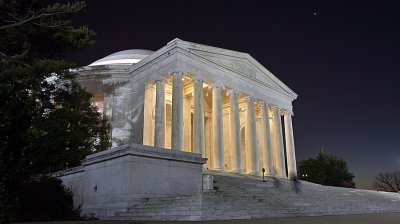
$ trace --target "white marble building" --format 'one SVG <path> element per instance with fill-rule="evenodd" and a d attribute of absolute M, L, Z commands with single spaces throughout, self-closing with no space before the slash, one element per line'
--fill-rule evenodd
<path fill-rule="evenodd" d="M 110 121 L 112 130 L 111 135 L 112 147 L 133 143 L 201 154 L 208 159 L 204 167 L 208 169 L 260 175 L 264 167 L 266 175 L 284 178 L 293 178 L 297 175 L 292 123 L 293 110 L 291 102 L 298 97 L 295 93 L 249 54 L 174 39 L 162 48 L 154 52 L 146 50 L 126 50 L 108 56 L 78 70 L 78 81 L 90 92 L 94 95 L 93 101 Z"/>
<path fill-rule="evenodd" d="M 296 177 L 296 163 L 292 124 L 292 102 L 297 95 L 248 54 L 188 42 L 175 39 L 156 52 L 144 50 L 129 50 L 115 53 L 78 70 L 78 81 L 94 95 L 93 102 L 111 122 L 113 148 L 86 156 L 80 166 L 50 174 L 61 179 L 64 185 L 73 192 L 74 204 L 85 215 L 94 216 L 102 220 L 139 220 L 178 221 L 223 220 L 299 216 L 331 215 L 388 212 L 399 212 L 399 194 L 368 191 L 317 185 L 303 181 L 294 182 L 286 179 Z M 268 176 L 275 176 L 280 178 L 264 178 L 241 174 L 259 175 L 264 168 Z"/>

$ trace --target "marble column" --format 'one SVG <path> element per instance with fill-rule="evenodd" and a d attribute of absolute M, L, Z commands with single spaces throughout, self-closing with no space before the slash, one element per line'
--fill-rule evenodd
<path fill-rule="evenodd" d="M 224 170 L 224 147 L 223 130 L 222 107 L 222 98 L 221 93 L 222 87 L 215 84 L 214 84 L 210 86 L 212 89 L 212 108 L 213 138 L 214 148 L 212 156 L 213 156 L 213 169 L 216 170 Z"/>
<path fill-rule="evenodd" d="M 282 178 L 287 178 L 286 174 L 285 157 L 284 152 L 283 137 L 281 119 L 280 110 L 277 106 L 273 106 L 271 107 L 273 114 L 273 126 L 274 138 L 273 151 L 275 164 L 275 175 Z"/>
<path fill-rule="evenodd" d="M 193 152 L 197 153 L 202 154 L 203 157 L 206 157 L 205 152 L 205 146 L 204 125 L 204 108 L 203 87 L 203 81 L 195 77 L 194 79 L 193 77 L 194 89 L 194 106 L 193 111 L 194 109 L 193 118 Z"/>
<path fill-rule="evenodd" d="M 256 122 L 254 104 L 254 99 L 250 97 L 245 97 L 245 99 L 247 106 L 246 125 L 245 129 L 246 149 L 246 157 L 247 159 L 246 172 L 253 175 L 259 175 L 259 156 L 257 143 L 256 126 Z"/>
<path fill-rule="evenodd" d="M 261 102 L 260 104 L 261 114 L 261 131 L 262 135 L 260 141 L 262 145 L 262 160 L 263 162 L 262 167 L 265 168 L 266 173 L 264 173 L 268 176 L 274 176 L 273 168 L 272 151 L 270 128 L 269 113 L 268 114 L 269 107 L 265 102 Z"/>
<path fill-rule="evenodd" d="M 187 152 L 193 152 L 192 139 L 192 108 L 193 94 L 186 94 L 185 96 L 185 90 L 184 92 L 183 104 L 184 122 L 184 150 Z"/>
<path fill-rule="evenodd" d="M 153 115 L 152 113 L 154 108 L 155 102 L 155 91 L 154 84 L 153 82 L 149 80 L 149 81 L 145 83 L 144 104 L 143 113 L 143 121 L 144 119 L 143 126 L 143 144 L 145 145 L 154 146 L 154 124 Z"/>
<path fill-rule="evenodd" d="M 242 151 L 241 146 L 240 123 L 240 115 L 238 97 L 239 94 L 233 90 L 228 90 L 228 94 L 230 97 L 230 138 L 231 158 L 231 162 L 232 172 L 242 173 L 243 170 L 242 165 Z"/>
<path fill-rule="evenodd" d="M 171 145 L 171 149 L 182 151 L 183 151 L 184 147 L 183 146 L 184 141 L 183 140 L 183 84 L 182 80 L 183 74 L 182 72 L 173 72 L 172 75 L 173 79 L 172 94 L 172 126 Z"/>
<path fill-rule="evenodd" d="M 156 96 L 155 117 L 155 126 L 154 145 L 157 147 L 165 147 L 165 124 L 166 120 L 165 99 L 165 80 L 160 80 L 156 81 Z"/>
<path fill-rule="evenodd" d="M 291 112 L 285 110 L 284 113 L 283 111 L 284 117 L 285 133 L 287 161 L 288 175 L 289 179 L 293 179 L 297 177 L 296 159 L 293 133 L 292 120 L 292 113 L 289 113 Z"/>

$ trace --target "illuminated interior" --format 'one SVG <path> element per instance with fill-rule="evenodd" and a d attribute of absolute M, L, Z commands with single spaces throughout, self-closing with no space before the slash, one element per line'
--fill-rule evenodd
<path fill-rule="evenodd" d="M 95 94 L 91 99 L 91 101 L 90 99 L 92 105 L 96 106 L 98 112 L 103 116 L 104 110 L 104 95 L 102 94 Z"/>

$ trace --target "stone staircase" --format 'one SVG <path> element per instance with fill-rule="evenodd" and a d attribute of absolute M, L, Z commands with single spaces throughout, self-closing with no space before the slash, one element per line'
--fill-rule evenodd
<path fill-rule="evenodd" d="M 124 220 L 154 220 L 175 221 L 188 220 L 192 221 L 201 220 L 219 220 L 276 217 L 305 216 L 333 215 L 390 212 L 400 212 L 400 194 L 379 192 L 335 187 L 328 187 L 301 181 L 296 184 L 288 180 L 266 178 L 266 182 L 262 182 L 262 178 L 246 175 L 212 171 L 206 173 L 214 176 L 214 191 L 204 192 L 197 195 L 183 196 L 174 196 L 158 198 L 150 198 L 133 201 L 128 205 L 126 210 L 117 212 L 111 217 L 100 217 L 101 219 Z"/>

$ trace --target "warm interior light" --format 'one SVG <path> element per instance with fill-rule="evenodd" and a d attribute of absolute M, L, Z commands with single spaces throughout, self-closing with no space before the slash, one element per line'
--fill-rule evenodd
<path fill-rule="evenodd" d="M 100 94 L 97 94 L 90 99 L 92 105 L 96 106 L 97 108 L 97 112 L 99 112 L 102 116 L 104 109 L 104 96 Z"/>

